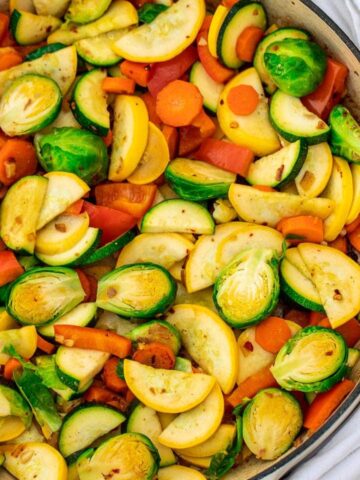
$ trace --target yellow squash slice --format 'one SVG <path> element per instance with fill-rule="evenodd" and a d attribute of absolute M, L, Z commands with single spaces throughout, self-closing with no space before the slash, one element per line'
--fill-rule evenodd
<path fill-rule="evenodd" d="M 203 402 L 194 408 L 177 416 L 171 424 L 163 431 L 159 437 L 159 442 L 164 445 L 170 448 L 188 448 L 202 443 L 208 439 L 213 435 L 220 425 L 224 411 L 224 399 L 219 385 L 216 383 L 211 392 Z"/>
<path fill-rule="evenodd" d="M 79 215 L 64 214 L 59 216 L 45 226 L 44 228 L 37 232 L 36 239 L 35 250 L 39 253 L 50 255 L 61 253 L 73 247 L 85 234 L 89 226 L 89 215 L 85 212 Z"/>
<path fill-rule="evenodd" d="M 139 96 L 120 95 L 116 97 L 114 108 L 114 123 L 113 132 L 114 138 L 111 155 L 109 173 L 109 180 L 116 181 L 121 181 L 127 178 L 136 168 L 145 150 L 148 139 L 148 125 L 149 121 L 147 108 L 144 102 Z"/>
<path fill-rule="evenodd" d="M 151 23 L 142 25 L 126 35 L 114 43 L 114 51 L 123 58 L 137 62 L 160 62 L 173 58 L 184 50 L 193 43 L 205 17 L 205 4 L 204 0 L 179 0 L 165 11 L 159 14 Z"/>
<path fill-rule="evenodd" d="M 36 328 L 33 326 L 25 326 L 25 327 L 2 331 L 0 333 L 0 365 L 4 365 L 10 357 L 6 354 L 2 352 L 4 347 L 13 346 L 19 355 L 20 355 L 24 358 L 31 358 L 34 354 L 36 350 L 37 346 L 37 337 Z"/>
<path fill-rule="evenodd" d="M 206 478 L 203 474 L 198 471 L 191 468 L 179 465 L 176 465 L 168 467 L 159 469 L 158 474 L 158 480 L 206 480 Z"/>
<path fill-rule="evenodd" d="M 149 262 L 161 265 L 168 270 L 177 262 L 181 262 L 190 252 L 194 247 L 193 243 L 180 234 L 172 233 L 154 233 L 152 234 L 141 234 L 137 236 L 122 249 L 117 261 L 116 268 L 128 264 Z"/>
<path fill-rule="evenodd" d="M 275 152 L 281 148 L 280 142 L 276 132 L 270 123 L 268 105 L 261 82 L 260 78 L 255 68 L 249 68 L 236 76 L 227 84 L 220 97 L 217 112 L 217 116 L 222 130 L 231 141 L 239 145 L 247 147 L 253 151 L 258 156 L 265 156 Z M 240 85 L 250 85 L 259 93 L 259 102 L 255 111 L 249 115 L 243 116 L 237 115 L 230 110 L 227 101 L 227 97 L 231 89 Z"/>
<path fill-rule="evenodd" d="M 208 47 L 210 52 L 212 56 L 216 58 L 218 57 L 217 52 L 217 41 L 219 32 L 225 18 L 229 12 L 229 8 L 226 7 L 220 4 L 217 7 L 212 18 L 210 25 L 208 36 Z"/>
<path fill-rule="evenodd" d="M 74 173 L 54 171 L 46 174 L 43 176 L 49 180 L 47 190 L 38 221 L 37 228 L 39 230 L 56 217 L 65 211 L 73 203 L 83 197 L 83 195 L 89 191 L 90 187 Z"/>
<path fill-rule="evenodd" d="M 319 198 L 310 199 L 296 195 L 279 192 L 264 192 L 249 186 L 237 184 L 232 184 L 229 190 L 229 199 L 240 217 L 245 221 L 273 227 L 275 227 L 282 218 L 301 215 L 314 215 L 324 219 L 328 217 L 334 209 L 335 203 L 333 199 Z"/>
<path fill-rule="evenodd" d="M 6 311 L 3 307 L 3 309 L 0 308 L 0 332 L 3 331 L 11 329 L 15 329 L 20 326 L 19 325 Z"/>
<path fill-rule="evenodd" d="M 353 185 L 353 199 L 350 211 L 347 219 L 346 224 L 352 223 L 360 214 L 360 165 L 352 163 L 350 167 L 352 175 Z"/>
<path fill-rule="evenodd" d="M 302 243 L 298 247 L 300 253 L 311 275 L 314 284 L 319 294 L 327 316 L 333 328 L 337 328 L 360 313 L 360 297 L 359 293 L 360 277 L 360 266 L 353 260 L 343 253 L 336 249 L 321 245 L 306 243 Z"/>
<path fill-rule="evenodd" d="M 147 145 L 143 154 L 134 172 L 128 178 L 129 183 L 140 184 L 140 185 L 150 183 L 156 180 L 165 170 L 170 160 L 169 150 L 167 142 L 163 134 L 159 128 L 151 122 L 149 122 L 149 129 Z"/>
<path fill-rule="evenodd" d="M 314 198 L 320 195 L 325 188 L 329 180 L 332 171 L 333 161 L 332 153 L 328 144 L 324 142 L 313 146 L 309 146 L 307 156 L 303 165 L 295 180 L 297 191 L 300 195 L 309 198 Z"/>
<path fill-rule="evenodd" d="M 25 430 L 25 426 L 20 417 L 14 416 L 9 416 L 5 417 L 0 417 L 0 442 L 6 442 L 14 439 L 21 435 Z"/>
<path fill-rule="evenodd" d="M 176 453 L 190 457 L 196 457 L 203 458 L 210 457 L 214 455 L 219 452 L 226 451 L 232 443 L 235 437 L 236 432 L 236 428 L 234 424 L 222 424 L 218 429 L 209 439 L 204 442 L 193 447 L 182 449 L 177 451 Z"/>
<path fill-rule="evenodd" d="M 206 307 L 198 305 L 183 304 L 174 306 L 171 313 L 167 316 L 166 320 L 180 332 L 182 343 L 191 357 L 199 364 L 204 371 L 216 378 L 224 393 L 229 393 L 234 387 L 237 376 L 238 352 L 235 336 L 231 328 L 217 315 Z"/>
<path fill-rule="evenodd" d="M 215 383 L 215 378 L 208 375 L 188 373 L 173 370 L 157 369 L 126 359 L 124 362 L 124 373 L 126 382 L 129 388 L 139 400 L 147 406 L 157 411 L 168 413 L 180 413 L 194 408 L 206 398 L 212 389 Z"/>
<path fill-rule="evenodd" d="M 326 198 L 333 200 L 335 203 L 335 207 L 332 213 L 324 222 L 324 237 L 326 241 L 331 241 L 335 240 L 342 230 L 347 220 L 353 200 L 353 182 L 350 167 L 347 161 L 339 157 L 334 157 L 333 168 L 329 182 L 325 190 L 322 195 Z"/>
<path fill-rule="evenodd" d="M 45 443 L 29 442 L 17 446 L 5 452 L 5 459 L 4 466 L 6 470 L 19 480 L 28 480 L 32 479 L 41 480 L 67 480 L 67 468 L 65 460 L 55 448 Z"/>
<path fill-rule="evenodd" d="M 179 457 L 180 458 L 188 463 L 196 466 L 202 468 L 206 469 L 210 467 L 211 461 L 211 457 L 193 457 L 182 454 L 180 450 L 175 451 Z"/>

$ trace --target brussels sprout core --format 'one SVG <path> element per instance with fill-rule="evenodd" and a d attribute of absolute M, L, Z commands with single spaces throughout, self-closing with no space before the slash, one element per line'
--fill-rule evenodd
<path fill-rule="evenodd" d="M 288 38 L 280 41 L 272 43 L 266 50 L 264 57 L 265 65 L 268 72 L 274 82 L 283 92 L 296 97 L 302 97 L 314 91 L 319 86 L 323 79 L 326 71 L 327 62 L 325 54 L 317 44 L 306 40 Z"/>
<path fill-rule="evenodd" d="M 292 395 L 275 388 L 263 390 L 255 396 L 245 409 L 243 419 L 243 432 L 244 440 L 249 449 L 259 458 L 265 460 L 272 460 L 278 457 L 290 447 L 301 429 L 303 420 L 301 409 L 297 401 Z"/>
<path fill-rule="evenodd" d="M 341 380 L 346 372 L 346 366 L 348 355 L 348 348 L 342 336 L 334 330 L 316 326 L 304 328 L 284 345 L 277 355 L 274 365 L 271 370 L 278 383 L 286 390 L 297 390 L 305 392 L 315 391 L 319 392 L 328 390 L 336 383 Z"/>

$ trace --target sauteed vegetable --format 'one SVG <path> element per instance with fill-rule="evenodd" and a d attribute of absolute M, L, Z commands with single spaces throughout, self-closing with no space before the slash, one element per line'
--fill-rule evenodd
<path fill-rule="evenodd" d="M 351 372 L 359 358 L 360 264 L 360 127 L 344 102 L 348 67 L 328 55 L 310 33 L 296 27 L 271 25 L 262 3 L 251 0 L 227 0 L 207 13 L 204 0 L 164 0 L 154 3 L 143 0 L 10 0 L 10 12 L 0 14 L 0 456 L 2 467 L 19 480 L 183 480 L 220 479 L 234 467 L 241 468 L 250 456 L 273 461 L 320 428 L 355 386 Z"/>

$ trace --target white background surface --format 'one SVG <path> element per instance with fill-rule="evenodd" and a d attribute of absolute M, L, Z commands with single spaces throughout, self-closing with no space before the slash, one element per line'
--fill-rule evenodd
<path fill-rule="evenodd" d="M 289 480 L 360 480 L 360 408 L 350 419 L 325 445 L 315 456 L 307 462 L 303 463 L 286 478 Z M 335 22 L 354 42 L 360 49 L 360 0 L 314 0 L 312 1 L 328 14 Z"/>

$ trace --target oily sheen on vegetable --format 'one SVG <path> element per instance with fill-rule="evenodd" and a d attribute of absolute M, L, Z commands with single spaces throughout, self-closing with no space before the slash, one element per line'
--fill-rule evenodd
<path fill-rule="evenodd" d="M 358 118 L 346 99 L 348 67 L 318 44 L 312 32 L 278 22 L 259 0 L 229 0 L 211 8 L 202 0 L 171 0 L 161 3 L 120 0 L 9 0 L 9 11 L 0 14 L 0 479 L 5 471 L 18 480 L 119 480 L 214 480 L 246 474 L 245 462 L 286 461 L 286 455 L 325 424 L 347 396 L 353 394 L 360 355 L 360 264 L 360 159 Z"/>

